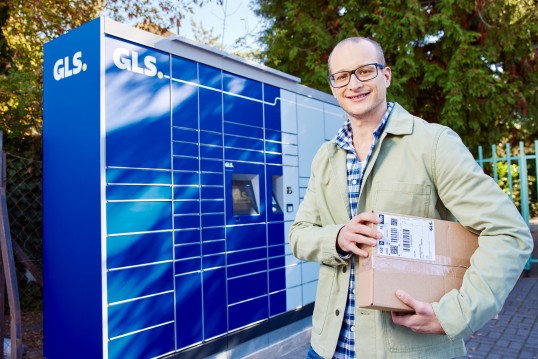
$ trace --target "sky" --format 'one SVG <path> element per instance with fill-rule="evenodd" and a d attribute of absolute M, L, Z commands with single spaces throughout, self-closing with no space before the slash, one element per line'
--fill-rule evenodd
<path fill-rule="evenodd" d="M 223 5 L 218 5 L 213 1 L 201 7 L 193 6 L 194 13 L 187 15 L 183 22 L 184 25 L 179 29 L 179 35 L 194 40 L 194 36 L 191 25 L 191 19 L 193 19 L 207 30 L 213 29 L 213 34 L 221 37 L 224 49 L 232 49 L 236 39 L 261 31 L 261 26 L 259 20 L 249 6 L 249 0 L 223 0 Z M 255 36 L 247 36 L 247 44 L 256 48 L 255 41 Z"/>

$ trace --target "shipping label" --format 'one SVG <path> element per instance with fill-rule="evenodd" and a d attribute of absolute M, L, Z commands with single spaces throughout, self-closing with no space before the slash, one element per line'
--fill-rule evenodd
<path fill-rule="evenodd" d="M 383 234 L 383 238 L 378 241 L 377 250 L 378 255 L 435 261 L 435 237 L 434 224 L 433 220 L 417 218 L 412 218 L 383 214 L 378 214 L 381 221 L 378 226 L 379 231 Z"/>

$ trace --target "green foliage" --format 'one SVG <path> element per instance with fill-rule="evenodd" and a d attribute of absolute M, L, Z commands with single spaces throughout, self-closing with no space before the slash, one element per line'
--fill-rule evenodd
<path fill-rule="evenodd" d="M 538 63 L 538 13 L 533 0 L 468 1 L 464 0 L 434 0 L 428 1 L 406 0 L 307 0 L 298 1 L 276 0 L 257 0 L 255 12 L 266 20 L 266 28 L 261 39 L 266 46 L 263 57 L 265 64 L 301 78 L 305 85 L 329 92 L 327 77 L 327 58 L 334 45 L 343 39 L 352 36 L 371 37 L 383 46 L 387 63 L 393 70 L 393 79 L 389 93 L 389 100 L 396 100 L 412 112 L 432 122 L 448 125 L 458 132 L 470 148 L 476 148 L 478 144 L 497 143 L 502 138 L 513 140 L 538 136 Z"/>
<path fill-rule="evenodd" d="M 45 43 L 80 25 L 102 15 L 123 22 L 128 22 L 146 30 L 161 34 L 165 33 L 167 28 L 179 27 L 185 13 L 191 11 L 193 6 L 200 6 L 211 1 L 222 2 L 222 0 L 191 0 L 178 2 L 174 0 L 111 0 L 106 2 L 102 0 L 5 0 L 0 6 L 0 128 L 4 135 L 4 150 L 28 157 L 41 158 L 42 98 L 42 67 L 43 57 L 42 48 Z"/>
<path fill-rule="evenodd" d="M 534 143 L 528 143 L 523 145 L 526 156 L 526 177 L 521 178 L 520 165 L 522 159 L 519 153 L 521 149 L 517 147 L 510 148 L 506 143 L 493 146 L 492 151 L 495 151 L 495 161 L 492 157 L 484 158 L 483 166 L 484 172 L 496 180 L 501 189 L 509 196 L 519 210 L 521 211 L 522 199 L 521 192 L 522 180 L 526 180 L 527 192 L 527 198 L 529 214 L 531 218 L 538 216 L 538 187 L 536 174 L 538 174 L 534 157 L 537 149 Z M 507 159 L 510 158 L 510 165 Z"/>
<path fill-rule="evenodd" d="M 497 182 L 501 188 L 513 201 L 515 205 L 519 208 L 521 207 L 520 182 L 519 175 L 519 167 L 516 163 L 512 163 L 509 169 L 508 162 L 497 162 L 497 170 L 498 178 Z"/>
<path fill-rule="evenodd" d="M 42 48 L 45 43 L 80 25 L 97 17 L 102 14 L 119 21 L 130 22 L 146 30 L 161 34 L 165 32 L 167 27 L 179 26 L 184 13 L 192 10 L 192 6 L 220 0 L 191 0 L 179 2 L 172 0 L 111 0 L 107 2 L 99 0 L 90 1 L 82 0 L 4 0 L 0 4 L 0 129 L 3 133 L 3 150 L 8 152 L 7 169 L 7 202 L 12 238 L 37 267 L 41 268 L 42 252 L 42 174 L 41 170 L 42 86 L 42 69 L 43 57 Z M 25 264 L 16 259 L 16 266 L 21 305 L 22 310 L 40 309 L 42 295 L 40 285 L 29 276 Z"/>
<path fill-rule="evenodd" d="M 498 178 L 497 182 L 503 191 L 511 198 L 518 209 L 521 210 L 521 181 L 518 163 L 511 163 L 510 168 L 510 173 L 509 171 L 507 162 L 497 162 L 497 170 Z M 536 177 L 529 174 L 533 172 L 529 172 L 527 178 L 529 194 L 529 213 L 531 218 L 538 214 L 538 203 L 532 198 L 536 199 Z"/>

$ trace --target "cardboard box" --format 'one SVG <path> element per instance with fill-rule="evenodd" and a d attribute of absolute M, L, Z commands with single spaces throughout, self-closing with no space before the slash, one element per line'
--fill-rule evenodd
<path fill-rule="evenodd" d="M 357 286 L 359 307 L 391 311 L 410 311 L 411 308 L 402 303 L 394 294 L 397 289 L 405 290 L 418 300 L 425 302 L 436 302 L 446 293 L 455 288 L 460 288 L 465 271 L 470 265 L 470 258 L 478 246 L 477 235 L 470 232 L 457 222 L 453 222 L 387 213 L 378 213 L 382 221 L 377 227 L 384 235 L 376 247 L 365 247 L 369 252 L 369 258 L 360 258 Z"/>

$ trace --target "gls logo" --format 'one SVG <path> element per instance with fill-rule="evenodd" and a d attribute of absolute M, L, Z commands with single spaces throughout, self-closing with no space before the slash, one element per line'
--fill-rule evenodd
<path fill-rule="evenodd" d="M 87 65 L 82 63 L 81 56 L 82 58 L 82 52 L 78 51 L 70 59 L 69 55 L 64 58 L 57 60 L 54 66 L 53 73 L 56 81 L 78 74 L 82 71 L 86 71 Z"/>
<path fill-rule="evenodd" d="M 135 51 L 130 51 L 124 48 L 116 48 L 113 53 L 113 60 L 115 65 L 120 69 L 129 71 L 145 75 L 151 77 L 157 75 L 159 79 L 164 77 L 162 72 L 157 72 L 157 68 L 156 64 L 157 60 L 155 57 L 147 55 L 143 59 L 143 66 L 140 66 L 139 53 Z"/>

